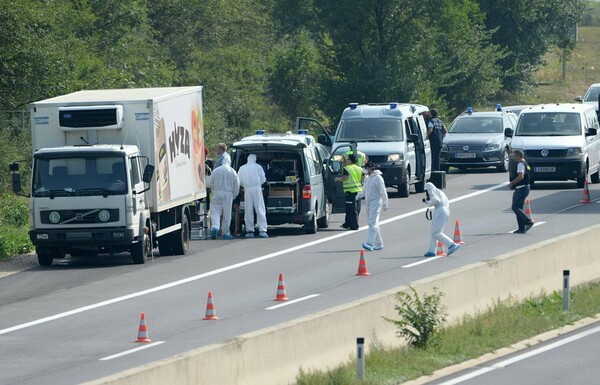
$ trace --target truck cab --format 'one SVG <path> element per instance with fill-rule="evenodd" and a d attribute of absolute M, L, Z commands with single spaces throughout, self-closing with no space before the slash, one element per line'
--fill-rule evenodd
<path fill-rule="evenodd" d="M 263 190 L 268 225 L 278 225 L 290 223 L 302 225 L 307 233 L 316 233 L 318 228 L 328 228 L 331 209 L 326 192 L 326 169 L 324 165 L 330 155 L 326 147 L 316 142 L 315 138 L 302 129 L 296 135 L 290 132 L 283 134 L 270 134 L 262 130 L 258 130 L 255 135 L 247 137 L 233 144 L 232 149 L 232 166 L 236 171 L 247 162 L 248 155 L 256 153 L 257 163 L 263 167 L 267 181 Z M 242 197 L 241 208 L 242 213 L 244 205 Z"/>
<path fill-rule="evenodd" d="M 386 187 L 396 187 L 400 197 L 408 197 L 410 185 L 414 185 L 416 192 L 423 192 L 425 183 L 431 174 L 431 150 L 427 134 L 427 129 L 422 114 L 428 111 L 428 107 L 416 104 L 406 104 L 394 102 L 384 104 L 366 104 L 350 103 L 343 113 L 336 132 L 332 150 L 333 155 L 332 162 L 342 162 L 342 155 L 353 148 L 366 154 L 369 161 L 374 163 L 382 172 Z M 341 170 L 339 163 L 334 169 Z M 342 189 L 340 184 L 337 190 Z M 338 190 L 335 195 L 340 195 Z"/>

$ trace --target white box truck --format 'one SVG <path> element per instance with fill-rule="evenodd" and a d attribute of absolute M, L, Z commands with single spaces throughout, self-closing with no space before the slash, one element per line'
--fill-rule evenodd
<path fill-rule="evenodd" d="M 31 104 L 31 117 L 33 160 L 30 206 L 31 220 L 30 237 L 35 246 L 40 265 L 51 265 L 54 259 L 66 256 L 94 256 L 105 253 L 130 252 L 134 263 L 143 264 L 156 246 L 162 255 L 182 255 L 188 251 L 192 218 L 197 214 L 199 202 L 206 197 L 204 140 L 202 106 L 202 86 L 161 88 L 98 90 L 81 91 L 37 102 Z M 19 180 L 13 186 L 19 189 Z M 19 168 L 13 164 L 13 172 Z"/>

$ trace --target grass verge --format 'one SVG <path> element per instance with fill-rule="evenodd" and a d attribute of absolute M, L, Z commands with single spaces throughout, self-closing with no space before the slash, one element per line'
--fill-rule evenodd
<path fill-rule="evenodd" d="M 373 343 L 366 357 L 366 381 L 357 381 L 354 361 L 338 367 L 328 372 L 314 371 L 309 372 L 303 371 L 297 376 L 297 385 L 307 385 L 398 384 L 425 375 L 429 375 L 436 370 L 474 358 L 539 334 L 571 324 L 580 319 L 600 313 L 600 282 L 580 286 L 571 292 L 571 312 L 562 311 L 562 296 L 556 292 L 536 297 L 520 302 L 509 300 L 497 303 L 483 312 L 464 318 L 456 324 L 446 328 L 438 335 L 434 344 L 426 349 L 416 349 L 405 347 L 394 348 L 381 346 L 378 342 Z"/>
<path fill-rule="evenodd" d="M 26 200 L 11 194 L 0 194 L 0 261 L 6 260 L 15 255 L 26 253 L 32 249 L 32 245 L 29 239 L 28 232 L 28 206 Z"/>

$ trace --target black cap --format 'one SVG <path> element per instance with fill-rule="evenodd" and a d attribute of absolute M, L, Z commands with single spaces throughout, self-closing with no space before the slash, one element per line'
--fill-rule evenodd
<path fill-rule="evenodd" d="M 365 164 L 365 167 L 370 168 L 375 168 L 375 167 L 374 163 L 370 162 L 369 162 Z"/>

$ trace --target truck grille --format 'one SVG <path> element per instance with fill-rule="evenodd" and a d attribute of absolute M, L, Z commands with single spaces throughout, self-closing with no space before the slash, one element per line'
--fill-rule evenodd
<path fill-rule="evenodd" d="M 82 210 L 52 210 L 40 211 L 41 222 L 44 224 L 57 225 L 71 225 L 84 224 L 107 223 L 115 222 L 119 221 L 119 209 L 84 209 Z M 105 213 L 108 212 L 108 217 Z"/>

